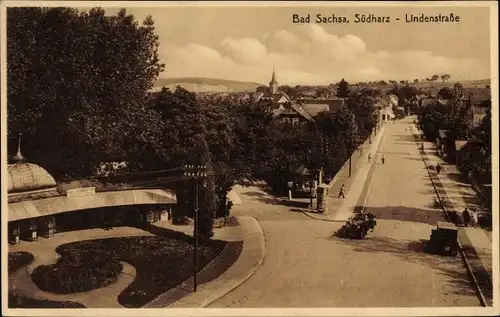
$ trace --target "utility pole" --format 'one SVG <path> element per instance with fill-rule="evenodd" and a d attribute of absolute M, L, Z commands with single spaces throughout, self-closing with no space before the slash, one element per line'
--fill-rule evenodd
<path fill-rule="evenodd" d="M 213 174 L 209 171 L 207 171 L 207 167 L 203 165 L 184 165 L 184 177 L 191 178 L 194 180 L 193 188 L 194 194 L 194 205 L 193 203 L 194 213 L 193 217 L 194 219 L 193 230 L 194 242 L 193 265 L 193 281 L 194 283 L 193 288 L 194 292 L 197 292 L 198 280 L 197 282 L 198 264 L 198 252 L 199 230 L 199 189 L 200 181 L 204 181 L 207 176 Z"/>
<path fill-rule="evenodd" d="M 351 177 L 352 167 L 351 160 L 352 162 L 352 152 L 351 155 L 349 158 L 349 177 Z"/>

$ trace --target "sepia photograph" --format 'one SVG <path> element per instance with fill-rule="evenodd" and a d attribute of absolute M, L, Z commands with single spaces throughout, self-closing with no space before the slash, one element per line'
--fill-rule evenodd
<path fill-rule="evenodd" d="M 495 1 L 301 2 L 276 1 L 236 2 L 167 2 L 5 1 L 1 3 L 2 262 L 2 316 L 280 316 L 493 316 L 499 314 L 498 119 L 498 5 Z"/>

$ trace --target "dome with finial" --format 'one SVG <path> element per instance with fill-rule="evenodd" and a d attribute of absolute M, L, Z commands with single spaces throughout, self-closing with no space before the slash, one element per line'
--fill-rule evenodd
<path fill-rule="evenodd" d="M 7 168 L 8 174 L 8 193 L 15 192 L 21 192 L 39 190 L 53 188 L 57 186 L 57 184 L 53 177 L 43 168 L 35 164 L 27 163 L 21 152 L 21 135 L 19 135 L 18 152 L 13 158 L 15 162 L 12 164 L 8 164 Z"/>

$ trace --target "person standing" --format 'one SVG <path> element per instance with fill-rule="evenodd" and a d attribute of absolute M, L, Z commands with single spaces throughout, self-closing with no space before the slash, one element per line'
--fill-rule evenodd
<path fill-rule="evenodd" d="M 464 225 L 465 226 L 467 227 L 469 225 L 470 221 L 470 214 L 468 208 L 466 207 L 463 212 L 462 214 Z"/>
<path fill-rule="evenodd" d="M 476 210 L 472 210 L 472 226 L 475 228 L 478 224 L 478 212 Z"/>
<path fill-rule="evenodd" d="M 343 183 L 342 185 L 339 192 L 338 198 L 343 197 L 341 198 L 345 198 L 345 187 Z"/>
<path fill-rule="evenodd" d="M 371 163 L 372 156 L 371 153 L 369 153 L 368 158 L 368 162 Z"/>
<path fill-rule="evenodd" d="M 384 163 L 385 165 L 385 156 L 383 155 L 381 159 L 383 165 Z"/>
<path fill-rule="evenodd" d="M 436 165 L 436 170 L 438 175 L 439 175 L 442 167 L 441 166 L 438 162 Z"/>

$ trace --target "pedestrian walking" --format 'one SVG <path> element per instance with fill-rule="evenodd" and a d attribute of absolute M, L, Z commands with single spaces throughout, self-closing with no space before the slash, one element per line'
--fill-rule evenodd
<path fill-rule="evenodd" d="M 441 166 L 438 162 L 436 165 L 436 170 L 438 175 L 439 175 L 442 167 Z"/>
<path fill-rule="evenodd" d="M 463 212 L 462 215 L 463 220 L 464 224 L 464 226 L 468 226 L 470 222 L 470 214 L 468 208 L 466 207 Z"/>
<path fill-rule="evenodd" d="M 371 153 L 369 153 L 368 158 L 368 162 L 371 163 L 372 156 Z"/>
<path fill-rule="evenodd" d="M 338 198 L 343 197 L 341 198 L 345 198 L 345 187 L 343 183 L 342 185 L 339 192 Z"/>
<path fill-rule="evenodd" d="M 475 228 L 478 224 L 478 212 L 475 210 L 473 210 L 471 211 L 472 215 L 472 226 Z"/>
<path fill-rule="evenodd" d="M 383 155 L 381 159 L 383 165 L 384 163 L 385 165 L 385 156 Z"/>

